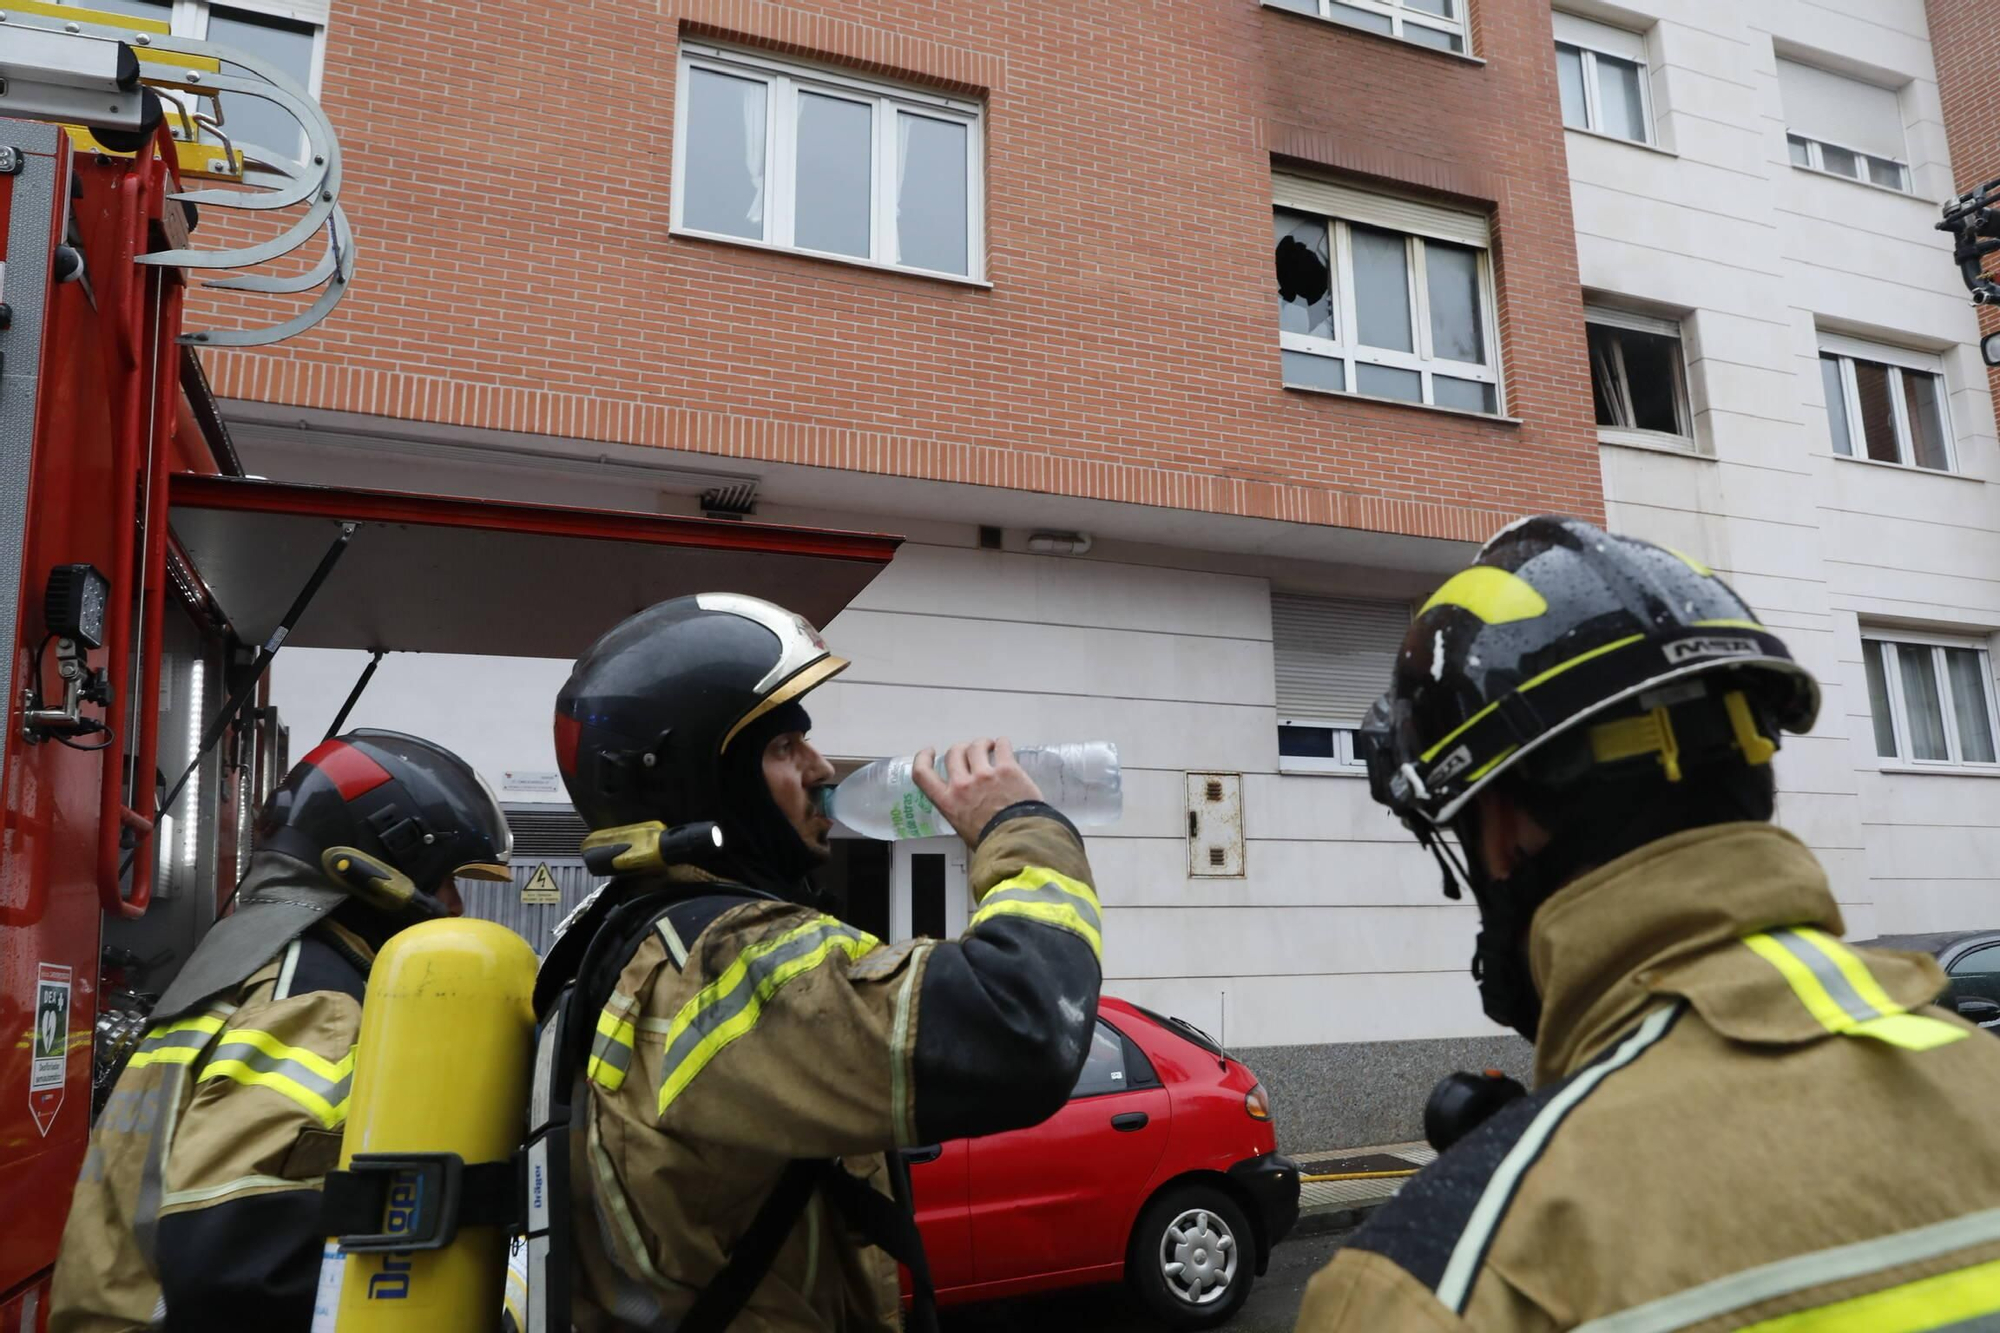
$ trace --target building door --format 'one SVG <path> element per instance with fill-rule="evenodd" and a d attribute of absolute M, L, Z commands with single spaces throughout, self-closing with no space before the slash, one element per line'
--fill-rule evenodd
<path fill-rule="evenodd" d="M 967 927 L 970 909 L 965 845 L 957 838 L 935 838 L 894 842 L 890 885 L 891 939 L 899 940 L 920 936 L 945 940 L 957 939 Z"/>

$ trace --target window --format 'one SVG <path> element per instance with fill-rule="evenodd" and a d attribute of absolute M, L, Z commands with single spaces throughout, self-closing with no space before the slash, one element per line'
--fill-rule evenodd
<path fill-rule="evenodd" d="M 1072 1099 L 1125 1091 L 1128 1087 L 1126 1059 L 1123 1038 L 1101 1020 L 1095 1025 L 1090 1052 L 1071 1095 Z"/>
<path fill-rule="evenodd" d="M 1820 363 L 1832 445 L 1836 454 L 1941 471 L 1954 469 L 1941 359 L 1935 356 L 1824 333 L 1820 335 Z"/>
<path fill-rule="evenodd" d="M 976 104 L 690 44 L 683 47 L 678 91 L 673 226 L 678 231 L 760 244 L 905 270 L 978 279 L 982 269 L 980 111 Z"/>
<path fill-rule="evenodd" d="M 305 0 L 290 4 L 269 4 L 256 0 L 227 5 L 199 0 L 175 0 L 174 4 L 150 0 L 87 0 L 85 7 L 168 23 L 172 34 L 235 48 L 281 70 L 317 99 L 323 65 L 327 11 L 325 0 Z M 271 101 L 236 93 L 220 95 L 221 129 L 233 148 L 252 146 L 274 151 L 296 160 L 303 157 L 306 144 L 304 132 L 290 114 Z M 185 99 L 194 112 L 207 115 L 209 105 L 204 99 Z M 196 131 L 204 142 L 221 142 L 213 130 L 202 128 Z"/>
<path fill-rule="evenodd" d="M 1586 326 L 1597 424 L 1603 439 L 1693 447 L 1691 424 L 1679 322 L 1599 307 L 1586 309 Z"/>
<path fill-rule="evenodd" d="M 1467 51 L 1464 0 L 1264 0 L 1273 6 L 1437 49 L 1458 53 Z"/>
<path fill-rule="evenodd" d="M 1282 375 L 1288 386 L 1364 395 L 1483 413 L 1500 411 L 1497 339 L 1493 322 L 1487 225 L 1484 218 L 1301 178 L 1279 177 L 1274 225 Z"/>
<path fill-rule="evenodd" d="M 1899 191 L 1910 190 L 1902 115 L 1896 91 L 1780 57 L 1777 67 L 1787 129 L 1788 150 L 1793 165 Z"/>
<path fill-rule="evenodd" d="M 1355 729 L 1390 680 L 1395 658 L 1412 617 L 1406 604 L 1275 593 L 1271 597 L 1280 769 L 1284 771 L 1325 772 L 1362 772 L 1355 746 Z"/>
<path fill-rule="evenodd" d="M 1644 38 L 1640 35 L 1561 13 L 1554 14 L 1560 94 L 1565 126 L 1640 143 L 1652 143 L 1652 134 Z"/>
<path fill-rule="evenodd" d="M 1898 632 L 1894 639 L 1864 631 L 1863 656 L 1877 756 L 1906 763 L 1988 766 L 1996 765 L 1994 681 L 1989 653 L 1980 642 Z"/>

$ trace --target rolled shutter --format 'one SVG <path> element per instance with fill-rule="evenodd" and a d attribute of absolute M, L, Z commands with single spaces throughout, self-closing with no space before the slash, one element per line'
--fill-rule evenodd
<path fill-rule="evenodd" d="M 1360 189 L 1331 181 L 1274 172 L 1273 180 L 1274 202 L 1278 206 L 1481 248 L 1490 247 L 1490 223 L 1486 215 L 1455 210 L 1412 198 Z"/>
<path fill-rule="evenodd" d="M 1902 162 L 1908 161 L 1903 121 L 1897 92 L 1780 57 L 1777 67 L 1786 125 L 1790 133 Z"/>
<path fill-rule="evenodd" d="M 1273 593 L 1272 606 L 1277 708 L 1280 723 L 1295 721 L 1341 726 L 1356 726 L 1389 684 L 1394 660 L 1412 617 L 1406 604 Z"/>

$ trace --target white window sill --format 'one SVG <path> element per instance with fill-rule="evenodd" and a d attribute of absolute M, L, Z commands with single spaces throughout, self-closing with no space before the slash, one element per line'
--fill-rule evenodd
<path fill-rule="evenodd" d="M 772 253 L 866 269 L 917 279 L 990 290 L 994 286 L 990 281 L 942 272 L 912 268 L 849 256 L 775 244 L 721 233 L 714 233 L 673 225 L 669 231 L 671 237 L 737 246 Z"/>
<path fill-rule="evenodd" d="M 1692 439 L 1663 433 L 1616 428 L 1598 427 L 1598 439 L 1600 444 L 1667 454 L 1705 461 L 1715 461 L 1713 455 L 1702 452 Z"/>
<path fill-rule="evenodd" d="M 1884 186 L 1870 180 L 1861 179 L 1793 162 L 1789 162 L 1794 170 L 1920 203 L 1928 203 L 1909 190 Z"/>
<path fill-rule="evenodd" d="M 1516 427 L 1524 424 L 1523 419 L 1496 414 L 1422 403 L 1408 400 L 1333 390 L 1287 383 L 1281 386 L 1287 391 L 1324 397 L 1353 400 L 1457 416 L 1492 424 Z"/>
<path fill-rule="evenodd" d="M 1665 157 L 1678 159 L 1679 154 L 1650 142 L 1638 141 L 1588 128 L 1565 125 L 1566 132 L 1618 145 L 1645 150 Z"/>
<path fill-rule="evenodd" d="M 1876 468 L 1889 469 L 1900 473 L 1981 484 L 1985 479 L 1953 471 L 1943 471 L 1906 464 L 1842 454 L 1832 453 L 1831 457 L 1838 462 Z"/>
<path fill-rule="evenodd" d="M 1398 37 L 1391 33 L 1383 33 L 1334 18 L 1325 18 L 1318 15 L 1304 13 L 1268 0 L 1259 0 L 1263 8 L 1304 20 L 1340 27 L 1344 30 L 1380 39 L 1397 45 L 1480 66 L 1487 65 L 1487 60 L 1468 53 L 1451 51 Z"/>
<path fill-rule="evenodd" d="M 1990 778 L 2000 778 L 2000 765 L 1974 765 L 1941 763 L 1917 763 L 1909 761 L 1881 759 L 1878 763 L 1878 771 L 1884 774 Z"/>
<path fill-rule="evenodd" d="M 1277 772 L 1281 775 L 1323 778 L 1368 778 L 1367 768 L 1362 765 L 1342 765 L 1323 767 L 1309 767 L 1300 765 L 1290 757 L 1280 756 Z"/>

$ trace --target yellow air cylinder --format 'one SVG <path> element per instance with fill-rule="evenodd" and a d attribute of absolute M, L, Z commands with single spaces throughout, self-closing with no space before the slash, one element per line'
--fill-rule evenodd
<path fill-rule="evenodd" d="M 357 1153 L 450 1152 L 469 1164 L 506 1161 L 522 1142 L 534 1032 L 532 994 L 538 960 L 529 945 L 514 932 L 491 922 L 449 919 L 425 922 L 397 934 L 383 947 L 370 972 L 356 1052 L 350 1107 L 340 1160 L 344 1170 Z M 506 1279 L 507 1236 L 496 1226 L 465 1227 L 442 1249 L 348 1255 L 338 1263 L 337 1333 L 459 1333 L 489 1333 L 498 1326 Z M 384 1231 L 396 1231 L 394 1190 Z M 323 1310 L 333 1294 L 323 1273 Z"/>

